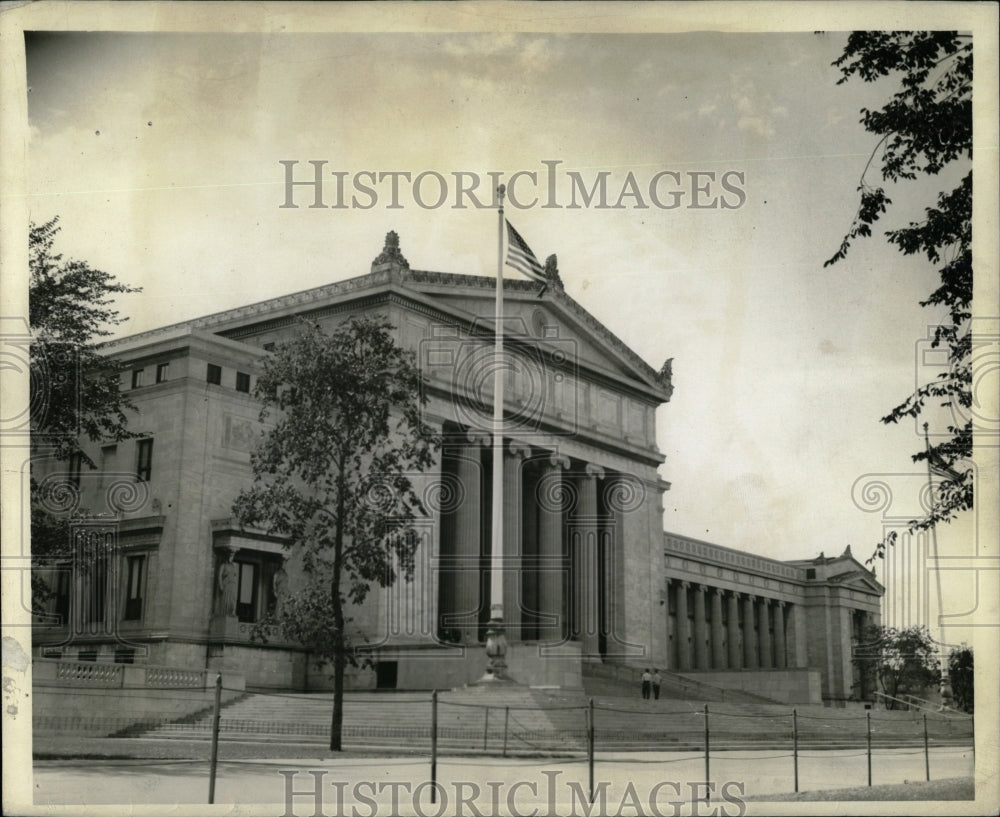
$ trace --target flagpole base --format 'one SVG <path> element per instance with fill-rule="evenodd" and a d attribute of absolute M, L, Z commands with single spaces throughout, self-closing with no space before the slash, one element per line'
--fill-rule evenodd
<path fill-rule="evenodd" d="M 482 685 L 509 684 L 515 682 L 508 676 L 506 661 L 507 647 L 508 647 L 505 635 L 505 627 L 502 618 L 495 617 L 490 620 L 486 636 L 486 645 L 487 665 L 484 675 L 472 685 L 477 686 Z"/>

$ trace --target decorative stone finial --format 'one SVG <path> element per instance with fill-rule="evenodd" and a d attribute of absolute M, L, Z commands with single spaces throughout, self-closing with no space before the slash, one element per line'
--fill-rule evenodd
<path fill-rule="evenodd" d="M 400 251 L 400 244 L 398 234 L 394 231 L 389 231 L 386 236 L 383 251 L 373 260 L 371 270 L 373 272 L 385 270 L 409 270 L 409 263 Z"/>
<path fill-rule="evenodd" d="M 547 256 L 544 273 L 546 280 L 546 285 L 560 290 L 564 289 L 563 283 L 559 274 L 557 263 L 557 258 L 556 254 Z"/>
<path fill-rule="evenodd" d="M 660 385 L 666 390 L 668 398 L 672 395 L 673 391 L 672 378 L 672 364 L 673 358 L 668 358 L 664 363 L 657 375 Z"/>

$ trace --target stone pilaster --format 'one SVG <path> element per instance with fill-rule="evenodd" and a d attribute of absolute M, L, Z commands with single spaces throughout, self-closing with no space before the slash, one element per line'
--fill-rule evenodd
<path fill-rule="evenodd" d="M 564 488 L 561 483 L 564 470 L 570 466 L 566 456 L 551 454 L 537 489 L 539 528 L 539 602 L 540 612 L 544 617 L 539 629 L 539 640 L 552 643 L 564 641 L 567 632 L 566 625 L 564 587 L 565 561 L 563 551 L 563 528 Z"/>
<path fill-rule="evenodd" d="M 739 669 L 743 667 L 740 637 L 739 620 L 739 608 L 740 592 L 731 592 L 728 598 L 728 669 Z"/>
<path fill-rule="evenodd" d="M 456 464 L 456 475 L 464 493 L 464 500 L 455 511 L 455 548 L 454 601 L 455 627 L 460 629 L 463 643 L 478 642 L 480 595 L 480 569 L 482 525 L 481 518 L 482 467 L 481 446 L 489 443 L 488 435 L 471 432 L 468 436 L 470 445 L 464 446 Z"/>
<path fill-rule="evenodd" d="M 784 615 L 785 601 L 777 601 L 773 607 L 774 617 L 774 647 L 775 667 L 779 669 L 786 669 L 786 643 L 785 634 Z"/>
<path fill-rule="evenodd" d="M 695 584 L 694 605 L 694 651 L 695 667 L 700 670 L 708 670 L 708 653 L 706 641 L 707 629 L 705 595 L 707 589 L 705 585 Z"/>
<path fill-rule="evenodd" d="M 711 595 L 711 637 L 712 659 L 712 668 L 718 670 L 726 668 L 726 658 L 723 641 L 724 637 L 722 607 L 722 595 L 724 591 L 719 588 L 713 588 Z"/>
<path fill-rule="evenodd" d="M 744 597 L 743 641 L 744 649 L 744 667 L 748 669 L 755 669 L 759 667 L 758 656 L 757 635 L 755 629 L 755 597 L 747 593 Z"/>
<path fill-rule="evenodd" d="M 688 605 L 687 592 L 690 587 L 690 582 L 681 581 L 676 589 L 677 642 L 678 646 L 678 669 L 687 670 L 691 668 L 690 622 L 688 616 Z"/>
<path fill-rule="evenodd" d="M 599 466 L 588 464 L 583 475 L 578 478 L 579 494 L 571 555 L 573 589 L 572 593 L 573 606 L 574 637 L 581 641 L 583 657 L 599 659 L 600 655 L 599 647 L 598 552 L 598 538 L 600 531 L 597 500 L 597 479 L 604 479 L 604 470 Z"/>
<path fill-rule="evenodd" d="M 770 599 L 763 597 L 759 600 L 758 609 L 759 655 L 760 667 L 765 669 L 772 668 L 773 664 L 772 657 L 772 644 L 770 630 Z"/>
<path fill-rule="evenodd" d="M 504 459 L 504 545 L 503 549 L 504 563 L 503 589 L 504 623 L 508 642 L 521 640 L 521 620 L 520 593 L 522 581 L 522 547 L 523 525 L 522 520 L 523 496 L 523 463 L 530 454 L 530 447 L 512 441 L 507 448 Z"/>

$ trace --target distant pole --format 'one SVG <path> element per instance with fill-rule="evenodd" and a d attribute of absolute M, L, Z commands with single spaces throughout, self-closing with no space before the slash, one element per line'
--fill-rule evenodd
<path fill-rule="evenodd" d="M 488 745 L 488 737 L 489 721 L 490 707 L 486 705 L 485 709 L 484 724 L 483 747 L 484 753 L 487 749 Z"/>
<path fill-rule="evenodd" d="M 589 700 L 588 719 L 588 752 L 589 774 L 589 782 L 590 804 L 594 802 L 595 793 L 594 778 L 594 700 L 591 696 Z"/>
<path fill-rule="evenodd" d="M 507 756 L 508 737 L 509 721 L 509 705 L 505 707 L 504 729 L 503 750 L 503 758 Z"/>
<path fill-rule="evenodd" d="M 798 750 L 797 712 L 794 707 L 792 713 L 793 737 L 793 755 L 794 777 L 794 790 L 797 794 L 799 790 Z"/>
<path fill-rule="evenodd" d="M 923 713 L 923 732 L 925 756 L 925 779 L 930 782 L 929 753 L 929 745 L 927 721 L 927 717 L 926 713 Z"/>
<path fill-rule="evenodd" d="M 871 711 L 866 711 L 866 722 L 867 726 L 866 731 L 867 753 L 867 783 L 870 788 L 872 785 L 872 754 L 871 731 Z"/>
<path fill-rule="evenodd" d="M 437 753 L 438 719 L 437 715 L 438 705 L 438 693 L 435 689 L 432 693 L 432 712 L 431 735 L 431 791 L 430 795 L 432 804 L 436 803 L 437 775 Z"/>
<path fill-rule="evenodd" d="M 221 673 L 216 676 L 215 686 L 214 707 L 211 751 L 210 780 L 208 802 L 210 804 L 214 804 L 217 767 L 219 731 L 220 727 L 222 682 Z"/>
<path fill-rule="evenodd" d="M 705 775 L 706 787 L 710 780 L 710 746 L 709 723 L 709 709 L 708 704 L 704 704 L 704 725 L 705 747 Z"/>

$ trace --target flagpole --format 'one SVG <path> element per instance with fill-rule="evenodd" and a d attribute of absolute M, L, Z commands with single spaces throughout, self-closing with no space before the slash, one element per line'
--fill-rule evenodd
<path fill-rule="evenodd" d="M 503 593 L 504 573 L 503 548 L 504 544 L 503 437 L 504 384 L 503 315 L 503 252 L 504 216 L 503 201 L 506 187 L 501 184 L 498 188 L 498 244 L 495 310 L 493 420 L 492 439 L 492 485 L 490 575 L 490 621 L 487 637 L 486 651 L 488 660 L 487 679 L 498 680 L 506 677 L 506 640 L 504 630 Z"/>

